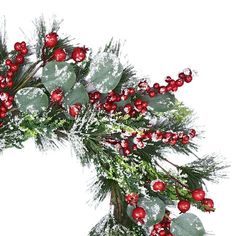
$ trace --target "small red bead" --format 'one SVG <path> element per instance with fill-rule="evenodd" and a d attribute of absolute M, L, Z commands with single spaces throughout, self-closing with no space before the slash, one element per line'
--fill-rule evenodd
<path fill-rule="evenodd" d="M 57 45 L 58 41 L 58 35 L 54 32 L 50 32 L 52 33 L 47 34 L 45 38 L 45 46 L 51 48 L 53 48 Z"/>
<path fill-rule="evenodd" d="M 15 59 L 17 64 L 21 64 L 24 63 L 24 56 L 20 54 L 18 54 Z"/>
<path fill-rule="evenodd" d="M 54 59 L 59 62 L 65 61 L 66 57 L 66 52 L 63 50 L 65 49 L 59 48 L 55 50 L 54 53 Z"/>

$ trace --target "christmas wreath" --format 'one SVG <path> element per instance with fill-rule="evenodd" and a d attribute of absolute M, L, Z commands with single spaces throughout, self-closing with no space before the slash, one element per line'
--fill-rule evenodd
<path fill-rule="evenodd" d="M 25 42 L 16 42 L 12 51 L 7 51 L 5 32 L 0 34 L 0 150 L 13 147 L 21 149 L 24 142 L 30 138 L 34 139 L 37 146 L 43 150 L 56 147 L 60 147 L 60 143 L 70 142 L 75 154 L 80 160 L 83 165 L 93 165 L 97 172 L 97 178 L 92 187 L 95 201 L 101 202 L 108 194 L 111 198 L 111 211 L 90 231 L 89 236 L 151 235 L 170 236 L 202 236 L 206 232 L 199 218 L 195 215 L 189 212 L 191 207 L 196 207 L 205 212 L 211 212 L 215 210 L 213 201 L 205 191 L 206 181 L 214 181 L 225 175 L 220 171 L 226 167 L 215 155 L 207 155 L 201 158 L 196 155 L 198 147 L 194 140 L 200 134 L 192 126 L 193 111 L 187 107 L 174 96 L 175 92 L 192 81 L 194 74 L 191 69 L 186 69 L 179 73 L 175 79 L 169 76 L 165 77 L 165 84 L 155 83 L 151 85 L 147 78 L 138 78 L 134 69 L 131 65 L 122 63 L 120 59 L 120 43 L 112 40 L 96 53 L 84 46 L 72 45 L 69 37 L 61 37 L 58 32 L 60 23 L 54 21 L 49 29 L 42 18 L 36 22 L 36 42 L 31 45 Z M 194 155 L 195 161 L 182 165 L 175 164 L 169 154 L 174 152 L 186 155 Z M 175 207 L 178 211 L 179 217 L 175 212 Z"/>

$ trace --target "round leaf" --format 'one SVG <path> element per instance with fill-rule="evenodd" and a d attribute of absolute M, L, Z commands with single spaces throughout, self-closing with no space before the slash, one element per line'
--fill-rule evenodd
<path fill-rule="evenodd" d="M 144 219 L 145 223 L 145 227 L 150 227 L 159 222 L 162 220 L 165 214 L 165 205 L 161 199 L 157 197 L 152 197 L 148 198 L 144 197 L 139 199 L 138 204 L 139 207 L 143 207 L 145 210 L 147 214 L 146 218 Z M 133 217 L 132 216 L 132 212 L 135 207 L 133 206 L 128 205 L 127 209 L 127 213 L 130 218 L 134 221 Z"/>
<path fill-rule="evenodd" d="M 167 94 L 160 94 L 156 95 L 158 96 L 152 97 L 147 96 L 143 99 L 147 101 L 150 108 L 157 112 L 164 112 L 173 109 L 175 104 L 175 97 L 174 95 L 170 93 L 165 93 Z"/>
<path fill-rule="evenodd" d="M 115 88 L 118 84 L 121 78 L 123 70 L 123 67 L 119 59 L 116 55 L 111 53 L 104 52 L 96 55 L 93 59 L 90 65 L 90 71 L 86 79 L 88 81 L 92 83 L 96 90 L 97 90 L 102 93 L 107 93 Z"/>
<path fill-rule="evenodd" d="M 89 97 L 87 92 L 85 88 L 82 84 L 77 83 L 66 95 L 63 102 L 64 107 L 67 107 L 76 103 L 85 104 L 87 104 L 89 101 Z"/>
<path fill-rule="evenodd" d="M 49 92 L 51 92 L 57 88 L 59 87 L 65 92 L 69 91 L 74 85 L 76 81 L 76 75 L 74 71 L 73 66 L 68 63 L 64 62 L 62 62 L 50 61 L 43 69 L 41 81 Z"/>
<path fill-rule="evenodd" d="M 175 219 L 172 220 L 171 227 L 171 233 L 172 233 L 176 236 L 202 236 L 205 234 L 205 230 L 201 221 L 196 215 L 190 213 L 186 213 L 181 215 Z"/>
<path fill-rule="evenodd" d="M 30 87 L 25 87 L 27 88 L 23 88 L 18 91 L 15 96 L 15 101 L 18 108 L 21 112 L 33 114 L 42 112 L 47 109 L 47 108 L 49 104 L 49 100 L 47 96 L 42 89 L 38 88 Z"/>

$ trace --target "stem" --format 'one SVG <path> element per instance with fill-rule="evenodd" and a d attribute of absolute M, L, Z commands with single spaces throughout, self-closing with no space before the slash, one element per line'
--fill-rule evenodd
<path fill-rule="evenodd" d="M 188 186 L 183 183 L 179 180 L 173 176 L 169 174 L 169 172 L 156 162 L 155 162 L 157 166 L 161 169 L 163 169 L 161 170 L 167 174 L 167 176 L 168 176 L 177 183 L 184 187 L 185 188 L 189 191 L 191 191 Z"/>

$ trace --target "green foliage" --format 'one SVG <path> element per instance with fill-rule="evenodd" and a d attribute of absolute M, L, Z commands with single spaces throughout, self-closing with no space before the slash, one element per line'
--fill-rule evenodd
<path fill-rule="evenodd" d="M 15 96 L 15 101 L 19 110 L 24 113 L 34 114 L 39 113 L 40 113 L 46 110 L 49 104 L 49 100 L 47 96 L 42 89 L 33 87 L 25 87 L 27 88 L 23 88 L 18 91 Z"/>
<path fill-rule="evenodd" d="M 57 88 L 61 88 L 64 92 L 68 92 L 75 84 L 76 80 L 76 76 L 72 66 L 68 63 L 64 62 L 59 62 L 51 61 L 44 67 L 43 68 L 42 76 L 41 80 L 43 84 L 49 92 L 51 92 Z"/>
<path fill-rule="evenodd" d="M 201 236 L 205 235 L 205 231 L 203 226 L 202 223 L 198 217 L 193 214 L 189 213 L 185 213 L 176 218 L 172 220 L 171 227 L 171 233 L 176 236 Z"/>
<path fill-rule="evenodd" d="M 6 24 L 5 20 L 4 18 L 3 22 L 0 22 L 1 26 L 0 39 L 0 63 L 3 63 L 4 59 L 6 59 L 7 55 L 8 55 L 6 43 L 6 30 L 5 32 Z"/>
<path fill-rule="evenodd" d="M 190 189 L 194 189 L 202 187 L 202 185 L 205 185 L 205 181 L 217 182 L 220 179 L 218 178 L 222 178 L 226 177 L 226 173 L 222 172 L 225 169 L 229 167 L 229 166 L 224 164 L 218 157 L 219 156 L 215 155 L 210 156 L 208 155 L 203 157 L 184 166 L 180 166 L 178 169 L 180 170 L 180 174 L 185 177 L 182 179 L 186 180 L 188 185 Z"/>
<path fill-rule="evenodd" d="M 102 93 L 107 93 L 115 88 L 118 84 L 121 78 L 123 67 L 119 60 L 119 59 L 115 54 L 103 52 L 104 53 L 98 53 L 92 60 L 90 66 L 90 71 L 87 77 L 87 80 L 93 85 L 95 89 Z"/>

